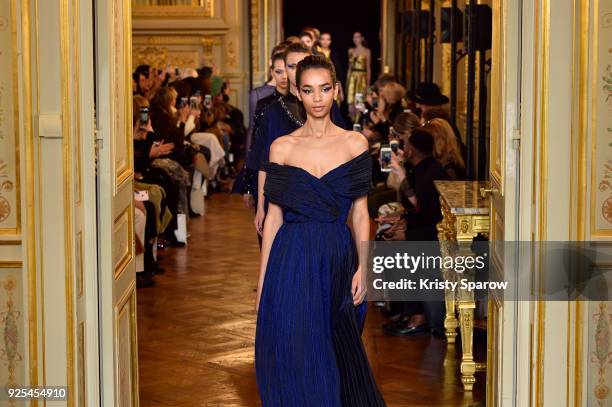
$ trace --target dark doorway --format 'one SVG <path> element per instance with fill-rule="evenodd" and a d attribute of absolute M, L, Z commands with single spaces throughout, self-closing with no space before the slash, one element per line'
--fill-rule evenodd
<path fill-rule="evenodd" d="M 341 58 L 342 68 L 345 72 L 348 66 L 348 49 L 354 46 L 352 40 L 353 32 L 358 31 L 363 34 L 372 53 L 371 67 L 372 71 L 372 82 L 378 77 L 380 69 L 380 39 L 381 5 L 379 0 L 312 0 L 305 2 L 294 0 L 283 0 L 284 36 L 298 35 L 303 28 L 309 26 L 316 27 L 322 32 L 329 32 L 332 37 L 332 46 Z M 342 77 L 347 73 L 343 72 Z"/>

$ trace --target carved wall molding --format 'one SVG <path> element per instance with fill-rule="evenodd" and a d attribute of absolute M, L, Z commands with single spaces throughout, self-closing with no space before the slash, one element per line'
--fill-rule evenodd
<path fill-rule="evenodd" d="M 233 41 L 229 40 L 227 44 L 226 53 L 226 66 L 229 68 L 235 68 L 237 65 L 237 58 L 236 47 Z"/>
<path fill-rule="evenodd" d="M 133 64 L 136 66 L 145 64 L 157 67 L 162 67 L 168 64 L 179 67 L 197 67 L 201 65 L 199 53 L 195 50 L 191 51 L 184 51 L 170 50 L 164 47 L 160 48 L 154 47 L 134 47 L 133 56 Z"/>
<path fill-rule="evenodd" d="M 135 35 L 133 38 L 133 66 L 144 64 L 160 67 L 170 64 L 171 66 L 196 68 L 204 64 L 205 62 L 214 60 L 214 48 L 222 45 L 222 36 L 217 35 L 199 36 L 190 35 L 188 36 L 162 36 L 146 35 L 148 36 Z"/>
<path fill-rule="evenodd" d="M 194 5 L 141 5 L 137 0 L 132 0 L 133 15 L 139 17 L 154 17 L 158 18 L 177 17 L 203 17 L 210 18 L 214 16 L 214 0 L 199 0 L 198 4 Z"/>
<path fill-rule="evenodd" d="M 133 45 L 191 45 L 199 43 L 213 45 L 218 45 L 221 43 L 219 35 L 174 35 L 170 36 L 164 35 L 140 35 L 136 33 L 133 37 Z"/>
<path fill-rule="evenodd" d="M 260 51 L 259 53 L 260 45 L 259 18 L 259 0 L 251 0 L 251 45 L 251 69 L 255 72 L 260 72 Z M 256 78 L 254 74 L 254 83 Z"/>

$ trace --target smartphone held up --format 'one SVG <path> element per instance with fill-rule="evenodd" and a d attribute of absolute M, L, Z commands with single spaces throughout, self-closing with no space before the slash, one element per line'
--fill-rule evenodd
<path fill-rule="evenodd" d="M 391 172 L 391 167 L 390 167 L 392 156 L 392 148 L 388 145 L 386 145 L 381 147 L 380 151 L 380 155 L 381 171 L 384 172 Z"/>
<path fill-rule="evenodd" d="M 140 127 L 144 129 L 148 125 L 149 119 L 149 108 L 147 107 L 141 107 L 139 113 L 139 117 Z"/>

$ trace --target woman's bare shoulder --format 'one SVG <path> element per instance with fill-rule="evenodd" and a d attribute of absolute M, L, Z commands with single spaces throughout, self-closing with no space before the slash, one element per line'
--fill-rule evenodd
<path fill-rule="evenodd" d="M 291 148 L 291 134 L 289 135 L 281 136 L 272 142 L 270 146 L 269 160 L 280 164 L 284 163 L 285 158 L 288 154 L 288 152 Z"/>
<path fill-rule="evenodd" d="M 360 154 L 368 149 L 369 145 L 366 137 L 361 133 L 353 131 L 345 131 L 343 135 L 344 140 L 343 141 L 347 148 L 347 150 L 351 152 L 351 155 L 355 156 Z"/>
<path fill-rule="evenodd" d="M 283 146 L 293 144 L 295 141 L 296 136 L 299 136 L 302 132 L 302 128 L 299 128 L 294 131 L 286 135 L 281 136 L 276 139 L 272 142 L 271 146 L 275 145 L 279 146 Z"/>

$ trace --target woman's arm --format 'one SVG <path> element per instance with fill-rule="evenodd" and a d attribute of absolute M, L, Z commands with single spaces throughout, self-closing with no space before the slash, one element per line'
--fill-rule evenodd
<path fill-rule="evenodd" d="M 370 220 L 367 203 L 367 194 L 353 200 L 351 215 L 353 233 L 358 255 L 359 264 L 357 270 L 353 276 L 351 290 L 353 297 L 354 304 L 357 305 L 363 302 L 366 294 L 365 273 L 361 265 L 367 261 L 368 251 L 368 246 L 366 242 L 369 241 L 370 233 Z M 368 140 L 359 133 L 351 132 L 356 136 L 351 139 L 351 149 L 355 157 L 358 153 L 363 153 L 369 150 L 369 145 Z"/>
<path fill-rule="evenodd" d="M 398 154 L 392 153 L 391 158 L 390 166 L 392 173 L 397 176 L 397 182 L 399 182 L 399 192 L 405 196 L 410 202 L 412 204 L 416 207 L 418 203 L 416 196 L 407 176 L 405 168 L 403 162 L 403 151 L 399 150 Z"/>
<path fill-rule="evenodd" d="M 361 264 L 365 264 L 367 253 L 367 245 L 365 242 L 369 241 L 370 227 L 370 221 L 367 204 L 367 194 L 354 200 L 352 211 L 352 224 L 359 260 L 359 265 L 356 273 L 354 274 L 352 282 L 352 291 L 354 305 L 358 305 L 364 300 L 366 292 L 365 277 Z"/>
<path fill-rule="evenodd" d="M 261 253 L 260 271 L 257 291 L 256 310 L 258 310 L 269 256 L 271 248 L 277 232 L 283 223 L 283 213 L 281 207 L 269 201 L 268 209 L 263 227 L 263 233 Z M 269 160 L 272 162 L 282 163 L 283 149 L 276 140 L 271 146 Z M 260 175 L 263 174 L 263 181 L 259 186 L 261 189 L 263 198 L 263 186 L 265 182 L 265 172 L 260 171 Z"/>
<path fill-rule="evenodd" d="M 256 215 L 254 221 L 255 226 L 258 234 L 262 235 L 263 231 L 264 220 L 266 215 L 264 210 L 265 206 L 265 197 L 263 191 L 264 186 L 266 177 L 266 173 L 263 171 L 258 171 L 258 187 L 256 192 L 257 194 L 257 202 Z"/>
<path fill-rule="evenodd" d="M 255 309 L 258 310 L 268 261 L 269 256 L 272 244 L 279 229 L 283 223 L 283 218 L 282 209 L 277 205 L 273 203 L 269 203 L 268 211 L 266 217 L 263 230 L 262 246 L 261 251 L 260 271 L 259 276 L 257 292 L 257 297 Z"/>

